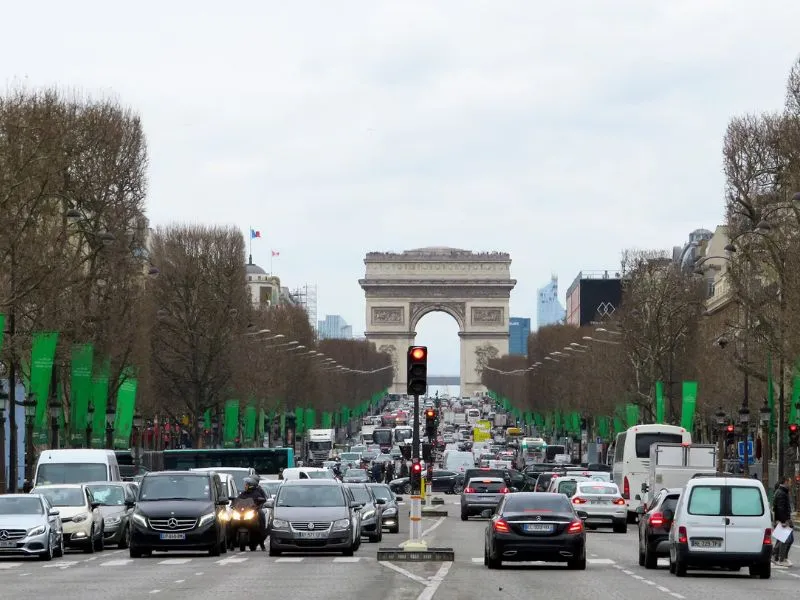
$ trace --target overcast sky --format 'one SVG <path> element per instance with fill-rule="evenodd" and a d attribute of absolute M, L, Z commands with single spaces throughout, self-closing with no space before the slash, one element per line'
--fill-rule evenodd
<path fill-rule="evenodd" d="M 558 273 L 562 295 L 579 270 L 617 269 L 623 247 L 667 248 L 684 243 L 691 229 L 716 227 L 722 216 L 721 142 L 728 119 L 734 114 L 780 108 L 785 80 L 799 49 L 800 2 L 713 0 L 470 1 L 466 0 L 192 2 L 143 0 L 133 3 L 73 2 L 3 2 L 0 71 L 7 86 L 60 84 L 99 96 L 112 95 L 142 113 L 151 155 L 149 215 L 154 225 L 174 221 L 236 224 L 246 233 L 250 225 L 263 233 L 253 244 L 254 261 L 269 270 L 271 249 L 281 252 L 273 267 L 285 286 L 318 285 L 319 314 L 342 314 L 360 335 L 364 329 L 364 300 L 356 280 L 363 275 L 365 252 L 437 245 L 510 252 L 518 285 L 512 296 L 512 315 L 535 317 L 536 289 Z M 421 323 L 418 340 L 431 346 L 430 372 L 458 373 L 457 325 L 446 315 L 430 315 Z"/>

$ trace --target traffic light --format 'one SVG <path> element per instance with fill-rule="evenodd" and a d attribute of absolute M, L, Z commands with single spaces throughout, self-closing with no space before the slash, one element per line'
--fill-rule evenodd
<path fill-rule="evenodd" d="M 430 439 L 436 437 L 437 431 L 436 415 L 436 411 L 432 409 L 427 409 L 425 412 L 425 428 L 426 436 Z"/>
<path fill-rule="evenodd" d="M 421 475 L 422 467 L 420 462 L 414 462 L 411 467 L 410 480 L 411 485 L 412 489 L 412 493 L 419 493 L 421 489 Z"/>
<path fill-rule="evenodd" d="M 797 424 L 789 424 L 789 439 L 790 445 L 794 446 L 798 446 L 800 441 L 800 431 Z"/>
<path fill-rule="evenodd" d="M 433 460 L 433 445 L 430 443 L 422 443 L 422 457 L 426 464 L 432 464 Z"/>
<path fill-rule="evenodd" d="M 407 394 L 413 396 L 420 396 L 425 394 L 427 389 L 427 358 L 428 356 L 427 347 L 423 346 L 410 346 L 408 350 L 407 359 Z"/>
<path fill-rule="evenodd" d="M 411 458 L 412 452 L 412 448 L 409 444 L 404 444 L 400 446 L 401 456 L 402 454 L 403 459 L 408 460 L 412 459 Z"/>
<path fill-rule="evenodd" d="M 735 431 L 735 426 L 731 424 L 728 424 L 725 429 L 726 443 L 732 444 L 735 440 L 734 441 Z"/>

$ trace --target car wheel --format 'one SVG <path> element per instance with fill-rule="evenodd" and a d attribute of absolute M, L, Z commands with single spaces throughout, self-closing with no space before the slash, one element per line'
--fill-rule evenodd
<path fill-rule="evenodd" d="M 453 486 L 451 490 L 451 493 L 457 495 L 462 493 L 463 491 L 463 484 L 456 482 Z"/>
<path fill-rule="evenodd" d="M 129 543 L 130 529 L 126 526 L 125 530 L 123 531 L 119 541 L 118 548 L 122 549 L 126 549 L 129 547 Z"/>
<path fill-rule="evenodd" d="M 657 569 L 657 557 L 655 551 L 652 550 L 649 544 L 645 543 L 644 558 L 644 565 L 646 569 Z"/>
<path fill-rule="evenodd" d="M 500 569 L 502 566 L 502 562 L 500 558 L 494 558 L 488 550 L 486 550 L 485 562 L 488 568 L 493 570 L 496 569 Z"/>
<path fill-rule="evenodd" d="M 268 554 L 273 557 L 277 556 L 281 556 L 282 552 L 279 550 L 275 549 L 271 543 L 270 542 Z"/>
<path fill-rule="evenodd" d="M 52 560 L 54 554 L 52 545 L 50 540 L 48 537 L 48 542 L 46 550 L 42 553 L 38 555 L 38 559 L 46 562 Z"/>
<path fill-rule="evenodd" d="M 135 559 L 141 558 L 142 557 L 144 553 L 142 550 L 131 545 L 129 548 L 129 554 L 130 558 Z"/>
<path fill-rule="evenodd" d="M 462 521 L 466 521 L 468 520 L 469 516 L 466 512 L 462 511 L 461 514 L 461 519 Z"/>
<path fill-rule="evenodd" d="M 412 493 L 412 487 L 410 483 L 406 483 L 403 487 L 403 493 L 406 495 L 411 495 Z"/>
<path fill-rule="evenodd" d="M 93 541 L 95 551 L 100 552 L 104 550 L 104 528 L 102 528 L 97 539 Z"/>
<path fill-rule="evenodd" d="M 221 544 L 217 542 L 216 542 L 208 549 L 209 556 L 216 557 L 220 556 L 221 550 Z"/>
<path fill-rule="evenodd" d="M 674 572 L 677 577 L 685 577 L 687 573 L 687 567 L 684 562 L 679 560 L 676 555 L 676 560 L 674 564 Z"/>
<path fill-rule="evenodd" d="M 94 528 L 91 528 L 88 543 L 84 549 L 84 553 L 88 553 L 90 554 L 95 552 L 94 535 Z"/>
<path fill-rule="evenodd" d="M 390 533 L 394 534 L 398 534 L 399 532 L 399 525 L 397 525 L 395 526 L 390 528 L 389 531 Z"/>
<path fill-rule="evenodd" d="M 63 535 L 61 535 L 58 539 L 58 545 L 57 547 L 54 551 L 54 557 L 58 558 L 62 558 L 64 555 L 64 546 Z"/>
<path fill-rule="evenodd" d="M 645 553 L 642 546 L 642 542 L 640 538 L 638 546 L 638 562 L 639 566 L 645 566 Z"/>
<path fill-rule="evenodd" d="M 586 570 L 586 557 L 585 555 L 579 559 L 568 562 L 568 568 L 572 570 Z"/>

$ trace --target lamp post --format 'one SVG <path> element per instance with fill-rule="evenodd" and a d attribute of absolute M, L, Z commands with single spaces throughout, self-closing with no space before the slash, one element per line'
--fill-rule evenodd
<path fill-rule="evenodd" d="M 761 426 L 761 437 L 762 445 L 761 449 L 762 471 L 762 484 L 767 490 L 769 483 L 769 460 L 770 462 L 769 426 L 771 419 L 771 411 L 766 399 L 759 411 L 759 418 Z"/>
<path fill-rule="evenodd" d="M 36 411 L 36 401 L 31 393 L 23 402 L 25 415 L 25 425 L 26 429 L 25 438 L 25 479 L 29 486 L 33 479 L 33 466 L 35 459 L 35 454 L 33 437 L 34 431 L 34 423 Z"/>
<path fill-rule="evenodd" d="M 58 420 L 61 406 L 56 396 L 52 396 L 48 408 L 49 412 L 51 429 L 50 434 L 50 444 L 52 449 L 57 449 L 59 446 L 59 441 Z"/>
<path fill-rule="evenodd" d="M 140 467 L 140 453 L 142 438 L 143 417 L 140 413 L 136 412 L 133 417 L 134 438 L 133 451 L 133 460 L 136 467 Z"/>
<path fill-rule="evenodd" d="M 742 429 L 743 445 L 743 472 L 746 477 L 749 477 L 749 426 L 750 412 L 747 405 L 743 404 L 739 411 L 739 423 Z"/>
<path fill-rule="evenodd" d="M 116 417 L 115 411 L 113 407 L 109 405 L 106 411 L 106 449 L 113 449 L 113 438 L 115 415 Z"/>
<path fill-rule="evenodd" d="M 717 466 L 718 473 L 723 473 L 724 471 L 725 439 L 725 429 L 727 422 L 727 417 L 721 406 L 715 414 L 718 432 Z"/>
<path fill-rule="evenodd" d="M 6 470 L 5 433 L 5 424 L 6 422 L 5 411 L 8 405 L 8 394 L 3 391 L 0 385 L 0 494 L 5 494 L 7 489 L 6 478 Z"/>
<path fill-rule="evenodd" d="M 94 405 L 90 402 L 88 407 L 87 414 L 86 437 L 86 447 L 87 449 L 92 447 L 93 418 L 94 416 Z"/>

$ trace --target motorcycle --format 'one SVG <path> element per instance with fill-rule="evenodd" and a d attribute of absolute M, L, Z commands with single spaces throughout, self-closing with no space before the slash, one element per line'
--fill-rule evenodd
<path fill-rule="evenodd" d="M 247 547 L 253 552 L 266 541 L 267 533 L 259 519 L 259 514 L 263 501 L 256 502 L 250 498 L 245 499 L 236 499 L 232 504 L 232 512 L 230 524 L 232 534 L 231 538 L 238 547 L 243 553 Z"/>

